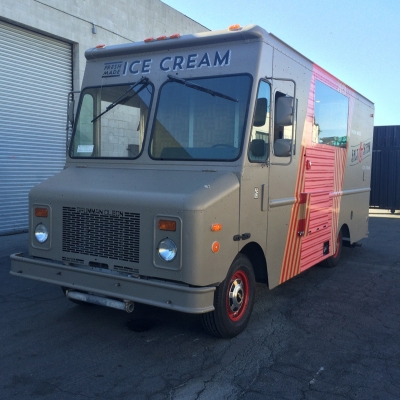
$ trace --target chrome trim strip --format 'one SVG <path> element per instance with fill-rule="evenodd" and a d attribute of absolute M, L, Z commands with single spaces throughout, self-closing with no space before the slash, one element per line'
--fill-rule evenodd
<path fill-rule="evenodd" d="M 277 207 L 295 204 L 294 203 L 296 202 L 296 198 L 292 197 L 292 198 L 271 199 L 269 199 L 269 205 L 271 208 L 276 207 Z"/>
<path fill-rule="evenodd" d="M 360 188 L 358 189 L 352 189 L 335 192 L 331 192 L 330 195 L 332 197 L 344 196 L 349 195 L 362 193 L 369 192 L 372 190 L 369 188 Z"/>

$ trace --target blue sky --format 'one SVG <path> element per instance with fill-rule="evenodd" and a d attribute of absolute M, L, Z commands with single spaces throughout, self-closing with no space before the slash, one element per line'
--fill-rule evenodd
<path fill-rule="evenodd" d="M 375 103 L 375 125 L 400 125 L 400 0 L 305 0 L 299 1 L 277 0 L 248 0 L 247 2 L 234 0 L 162 0 L 167 4 L 212 30 L 225 28 L 237 22 L 242 25 L 255 24 L 274 34 L 304 55 L 328 71 Z"/>

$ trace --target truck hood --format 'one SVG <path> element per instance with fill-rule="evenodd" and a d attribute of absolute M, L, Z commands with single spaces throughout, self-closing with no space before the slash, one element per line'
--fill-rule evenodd
<path fill-rule="evenodd" d="M 198 171 L 188 170 L 173 170 L 113 168 L 91 168 L 69 167 L 30 190 L 30 203 L 44 203 L 83 204 L 92 207 L 109 207 L 114 209 L 120 207 L 124 209 L 131 206 L 138 206 L 161 211 L 171 210 L 194 211 L 203 211 L 235 190 L 239 191 L 239 182 L 237 176 L 231 172 Z"/>

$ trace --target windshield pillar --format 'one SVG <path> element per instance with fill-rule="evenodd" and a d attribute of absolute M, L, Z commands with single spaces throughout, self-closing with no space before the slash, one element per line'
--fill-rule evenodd
<path fill-rule="evenodd" d="M 93 135 L 94 133 L 93 143 L 94 141 L 94 148 L 93 153 L 94 157 L 100 157 L 101 153 L 101 119 L 97 119 L 92 123 L 94 124 L 93 131 L 94 129 Z M 94 115 L 97 115 L 101 113 L 101 97 L 98 95 L 95 96 L 94 111 Z M 99 91 L 97 89 L 96 93 L 97 95 Z"/>

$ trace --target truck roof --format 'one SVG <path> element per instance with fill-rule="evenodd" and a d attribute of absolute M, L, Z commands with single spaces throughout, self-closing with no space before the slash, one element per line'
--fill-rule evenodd
<path fill-rule="evenodd" d="M 161 39 L 155 39 L 146 43 L 143 41 L 109 46 L 101 48 L 90 48 L 85 53 L 86 60 L 90 60 L 107 57 L 114 57 L 118 56 L 140 54 L 165 50 L 169 50 L 178 48 L 200 46 L 221 43 L 248 41 L 265 41 L 270 34 L 258 25 L 249 25 L 235 30 L 225 29 L 192 34 L 183 35 L 176 38 L 172 38 L 165 36 Z"/>
<path fill-rule="evenodd" d="M 107 46 L 103 45 L 89 49 L 85 52 L 85 56 L 88 61 L 93 61 L 99 59 L 109 58 L 140 54 L 152 53 L 160 51 L 169 51 L 180 48 L 185 48 L 198 47 L 215 44 L 241 42 L 264 42 L 268 44 L 292 58 L 294 58 L 306 68 L 311 68 L 311 65 L 316 65 L 332 76 L 335 76 L 330 73 L 273 34 L 268 32 L 258 25 L 249 25 L 242 27 L 235 25 L 226 29 L 210 31 L 192 34 L 164 36 L 157 38 L 150 38 L 140 42 L 134 42 Z M 345 83 L 340 80 L 342 84 L 358 95 L 363 98 L 373 106 L 374 103 Z"/>

